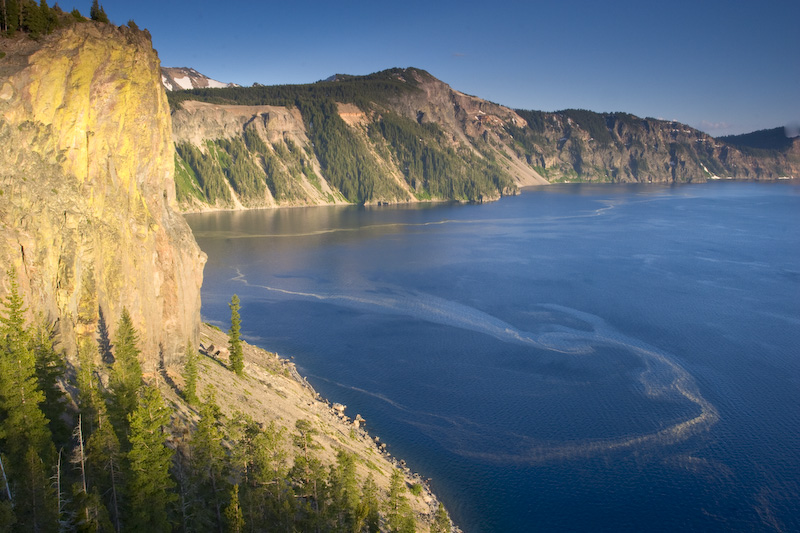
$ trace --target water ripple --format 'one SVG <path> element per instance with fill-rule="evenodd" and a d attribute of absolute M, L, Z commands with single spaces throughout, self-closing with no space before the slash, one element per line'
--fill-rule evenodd
<path fill-rule="evenodd" d="M 569 356 L 591 357 L 601 345 L 626 351 L 642 361 L 644 368 L 637 376 L 645 397 L 652 399 L 671 397 L 682 399 L 695 405 L 694 413 L 654 431 L 612 438 L 588 439 L 572 442 L 546 442 L 524 435 L 510 434 L 488 436 L 493 440 L 507 443 L 513 438 L 514 450 L 503 453 L 474 451 L 486 448 L 485 444 L 479 447 L 470 445 L 487 439 L 484 429 L 463 419 L 455 420 L 435 415 L 439 423 L 424 423 L 435 416 L 430 413 L 418 413 L 409 421 L 440 441 L 455 453 L 487 461 L 507 463 L 530 463 L 576 457 L 583 457 L 646 446 L 668 446 L 685 440 L 710 428 L 720 418 L 717 409 L 701 395 L 693 377 L 678 362 L 674 356 L 616 330 L 599 317 L 582 311 L 552 304 L 537 305 L 557 315 L 584 323 L 588 329 L 578 329 L 563 325 L 546 325 L 541 332 L 523 331 L 500 319 L 475 308 L 424 293 L 392 287 L 375 288 L 342 294 L 324 294 L 249 283 L 243 273 L 239 270 L 233 279 L 255 289 L 296 299 L 311 299 L 371 312 L 409 316 L 415 319 L 486 334 L 504 342 L 527 345 L 537 349 Z M 412 411 L 385 396 L 359 389 L 354 389 L 385 401 L 401 411 Z M 493 449 L 508 449 L 507 444 Z"/>

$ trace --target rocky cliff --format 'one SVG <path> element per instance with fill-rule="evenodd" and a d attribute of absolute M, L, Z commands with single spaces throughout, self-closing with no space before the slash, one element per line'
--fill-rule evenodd
<path fill-rule="evenodd" d="M 31 314 L 42 313 L 46 319 L 57 322 L 61 342 L 69 352 L 74 351 L 76 332 L 93 333 L 103 319 L 112 333 L 123 308 L 128 309 L 141 336 L 141 348 L 151 364 L 156 362 L 160 352 L 166 359 L 184 348 L 188 339 L 197 340 L 200 315 L 200 289 L 205 259 L 185 222 L 175 210 L 174 161 L 170 114 L 160 76 L 159 62 L 147 32 L 88 22 L 63 29 L 37 42 L 24 37 L 0 40 L 5 57 L 0 60 L 0 261 L 0 292 L 8 291 L 7 269 L 15 269 Z"/>
<path fill-rule="evenodd" d="M 775 179 L 800 176 L 800 140 L 776 150 L 749 150 L 678 123 L 620 113 L 598 113 L 582 110 L 567 110 L 553 113 L 515 110 L 461 93 L 421 69 L 393 69 L 366 76 L 339 75 L 311 85 L 191 90 L 170 95 L 176 129 L 179 200 L 184 209 L 285 205 L 303 205 L 343 201 L 369 203 L 439 200 L 484 201 L 515 193 L 518 186 L 564 181 L 636 182 L 689 182 L 720 178 L 747 179 Z"/>
<path fill-rule="evenodd" d="M 176 144 L 176 176 L 179 198 L 185 210 L 201 210 L 212 208 L 289 206 L 346 203 L 344 197 L 324 180 L 320 180 L 320 163 L 312 154 L 302 117 L 297 110 L 279 106 L 218 105 L 188 100 L 173 116 L 173 138 Z"/>
<path fill-rule="evenodd" d="M 526 129 L 507 132 L 513 138 L 517 154 L 541 171 L 550 181 L 655 182 L 698 182 L 721 178 L 763 180 L 773 180 L 790 176 L 800 177 L 800 161 L 795 150 L 763 150 L 759 152 L 745 150 L 680 123 L 649 118 L 642 118 L 624 113 L 598 113 L 582 110 L 566 110 L 555 113 L 518 111 L 529 122 Z"/>
<path fill-rule="evenodd" d="M 185 209 L 255 207 L 351 202 L 356 203 L 409 202 L 439 200 L 481 201 L 498 199 L 503 194 L 516 194 L 518 185 L 546 183 L 529 164 L 521 162 L 507 146 L 493 145 L 480 136 L 484 130 L 467 123 L 469 113 L 483 113 L 482 106 L 499 112 L 498 123 L 507 120 L 522 127 L 526 121 L 512 111 L 457 92 L 425 72 L 414 69 L 395 69 L 369 77 L 349 77 L 303 86 L 198 89 L 171 94 L 175 142 L 177 147 L 176 178 L 179 201 Z"/>

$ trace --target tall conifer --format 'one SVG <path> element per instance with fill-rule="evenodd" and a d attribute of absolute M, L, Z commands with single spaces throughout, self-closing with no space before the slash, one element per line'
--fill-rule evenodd
<path fill-rule="evenodd" d="M 34 329 L 31 341 L 31 348 L 34 354 L 37 379 L 40 389 L 46 398 L 41 408 L 49 421 L 49 427 L 56 442 L 60 445 L 66 443 L 70 435 L 70 430 L 62 419 L 67 410 L 64 401 L 65 395 L 59 383 L 63 379 L 66 369 L 64 355 L 59 353 L 55 350 L 56 336 L 54 325 L 40 317 L 38 326 Z"/>
<path fill-rule="evenodd" d="M 11 482 L 16 488 L 14 496 L 15 516 L 22 529 L 37 530 L 44 528 L 53 517 L 56 509 L 55 497 L 48 480 L 50 467 L 55 463 L 55 450 L 47 420 L 40 406 L 45 400 L 45 396 L 40 389 L 36 375 L 35 357 L 30 348 L 30 336 L 25 327 L 25 311 L 24 302 L 20 294 L 15 271 L 11 269 L 8 273 L 10 285 L 10 294 L 2 300 L 3 313 L 0 317 L 0 448 L 5 456 L 3 462 Z"/>
<path fill-rule="evenodd" d="M 190 441 L 191 463 L 195 478 L 194 482 L 204 508 L 199 510 L 197 514 L 200 521 L 204 520 L 216 523 L 217 529 L 221 529 L 223 525 L 223 496 L 227 488 L 225 480 L 227 468 L 225 450 L 222 444 L 224 437 L 221 427 L 221 413 L 212 388 L 205 396 L 204 401 L 200 408 L 200 419 Z M 207 516 L 210 510 L 213 516 Z"/>
<path fill-rule="evenodd" d="M 239 485 L 235 484 L 231 489 L 230 502 L 224 512 L 226 519 L 228 533 L 241 533 L 244 531 L 245 523 L 239 500 Z"/>
<path fill-rule="evenodd" d="M 139 360 L 138 335 L 127 309 L 123 309 L 114 338 L 114 362 L 110 373 L 109 385 L 111 394 L 110 401 L 110 414 L 112 422 L 121 442 L 127 442 L 128 425 L 128 417 L 136 409 L 138 391 L 142 383 L 142 372 Z"/>
<path fill-rule="evenodd" d="M 123 493 L 122 453 L 120 442 L 112 426 L 109 422 L 104 405 L 100 403 L 100 408 L 97 417 L 97 427 L 88 439 L 86 445 L 86 466 L 87 490 L 90 497 L 94 498 L 94 502 L 87 503 L 87 507 L 95 511 L 90 513 L 90 518 L 94 516 L 96 521 L 102 521 L 106 515 L 110 515 L 109 519 L 114 525 L 115 531 L 120 531 L 121 525 L 121 507 L 124 500 Z"/>
<path fill-rule="evenodd" d="M 415 529 L 411 507 L 405 494 L 406 488 L 403 476 L 399 470 L 394 469 L 390 478 L 389 497 L 386 514 L 389 530 L 394 533 L 413 533 Z"/>
<path fill-rule="evenodd" d="M 240 306 L 240 301 L 238 295 L 234 294 L 229 305 L 231 312 L 231 326 L 229 332 L 229 346 L 230 368 L 240 377 L 243 373 L 243 351 L 240 338 L 241 320 L 239 312 Z"/>
<path fill-rule="evenodd" d="M 93 0 L 92 5 L 90 9 L 90 18 L 96 21 L 105 23 L 109 23 L 109 19 L 102 6 L 98 4 L 98 0 Z"/>
<path fill-rule="evenodd" d="M 170 474 L 173 450 L 166 446 L 164 430 L 170 421 L 170 410 L 166 405 L 159 390 L 155 387 L 145 386 L 142 390 L 137 409 L 129 416 L 131 450 L 127 455 L 127 478 L 126 489 L 128 508 L 126 528 L 132 531 L 168 531 L 172 528 L 168 518 L 168 506 L 178 498 L 173 491 L 175 483 Z"/>
<path fill-rule="evenodd" d="M 197 350 L 192 347 L 191 343 L 187 341 L 185 356 L 186 360 L 185 362 L 183 375 L 185 386 L 184 384 L 183 397 L 189 404 L 193 404 L 198 401 L 197 394 L 198 364 L 198 355 Z"/>

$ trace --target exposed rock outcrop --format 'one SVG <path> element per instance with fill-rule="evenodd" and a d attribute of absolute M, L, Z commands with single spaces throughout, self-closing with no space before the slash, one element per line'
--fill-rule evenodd
<path fill-rule="evenodd" d="M 516 187 L 565 181 L 614 182 L 697 182 L 720 178 L 766 180 L 800 176 L 800 138 L 774 150 L 756 150 L 726 142 L 679 123 L 618 113 L 598 113 L 576 109 L 553 112 L 514 110 L 458 91 L 423 70 L 409 68 L 388 70 L 365 76 L 341 76 L 311 85 L 201 90 L 171 96 L 175 104 L 176 142 L 189 142 L 200 148 L 204 161 L 187 165 L 178 158 L 178 163 L 188 170 L 178 184 L 182 208 L 326 204 L 342 200 L 376 204 L 438 200 L 487 201 L 518 192 Z M 262 118 L 268 116 L 273 132 L 264 150 L 253 149 L 244 137 Z M 301 151 L 281 150 L 280 128 Z M 252 167 L 250 171 L 237 170 L 228 162 L 238 158 Z M 207 117 L 213 114 L 218 125 L 216 129 L 206 127 Z M 315 194 L 310 182 L 321 184 L 324 194 Z M 279 126 L 274 117 L 293 118 Z M 247 179 L 267 186 L 248 185 Z"/>
<path fill-rule="evenodd" d="M 198 195 L 180 195 L 184 210 L 203 210 L 209 207 L 221 208 L 291 206 L 345 203 L 345 199 L 326 182 L 318 177 L 321 173 L 319 161 L 311 155 L 311 142 L 307 136 L 302 117 L 298 110 L 279 106 L 219 105 L 187 100 L 173 115 L 173 138 L 180 155 L 190 145 L 210 157 L 217 169 L 221 164 L 212 156 L 231 150 L 231 142 L 238 143 L 239 152 L 227 154 L 235 161 L 245 150 L 251 159 L 246 168 L 257 175 L 262 184 L 267 183 L 272 187 L 253 187 L 245 193 L 240 182 L 228 172 L 227 181 L 223 178 L 195 172 L 189 165 L 178 166 L 178 171 L 191 172 L 191 176 L 182 181 L 197 189 Z M 224 196 L 215 199 L 212 205 L 205 199 L 197 182 L 197 173 L 206 187 L 216 178 L 221 187 L 229 188 L 229 199 Z M 256 142 L 261 152 L 252 145 Z"/>
<path fill-rule="evenodd" d="M 175 211 L 174 158 L 170 115 L 161 79 L 159 60 L 145 31 L 84 22 L 59 31 L 35 44 L 18 40 L 0 40 L 7 57 L 0 61 L 0 260 L 0 294 L 8 291 L 7 269 L 15 268 L 30 314 L 41 313 L 49 320 L 57 322 L 63 346 L 74 353 L 76 331 L 92 333 L 102 315 L 112 334 L 123 307 L 128 309 L 141 336 L 141 346 L 146 358 L 155 364 L 160 352 L 166 358 L 183 349 L 188 339 L 196 341 L 199 332 L 200 290 L 205 259 L 183 218 Z"/>
<path fill-rule="evenodd" d="M 236 84 L 217 81 L 202 74 L 193 69 L 185 67 L 161 67 L 161 74 L 162 83 L 167 91 L 194 89 L 192 88 L 212 88 L 233 87 L 237 86 Z"/>
<path fill-rule="evenodd" d="M 681 123 L 650 118 L 641 118 L 624 113 L 597 113 L 581 110 L 567 110 L 555 113 L 520 112 L 529 121 L 529 129 L 515 132 L 516 152 L 553 181 L 667 182 L 699 182 L 719 178 L 762 180 L 773 180 L 789 176 L 800 176 L 800 158 L 790 150 L 753 152 L 743 150 Z"/>

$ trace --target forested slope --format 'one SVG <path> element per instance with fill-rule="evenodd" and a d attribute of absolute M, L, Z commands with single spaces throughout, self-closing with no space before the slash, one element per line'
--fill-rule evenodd
<path fill-rule="evenodd" d="M 343 76 L 307 85 L 190 90 L 169 93 L 177 151 L 178 195 L 185 209 L 221 208 L 339 203 L 367 203 L 448 200 L 480 202 L 515 193 L 520 186 L 566 181 L 613 182 L 695 182 L 719 178 L 768 180 L 800 175 L 800 151 L 790 139 L 782 150 L 756 150 L 710 136 L 679 123 L 621 113 L 599 113 L 574 109 L 552 113 L 511 109 L 458 92 L 421 69 L 390 69 L 367 76 Z"/>
<path fill-rule="evenodd" d="M 141 351 L 138 330 L 126 309 L 115 322 L 115 334 L 109 338 L 105 329 L 80 335 L 75 366 L 62 354 L 58 336 L 47 321 L 27 322 L 25 305 L 12 272 L 10 292 L 0 303 L 0 531 L 405 531 L 451 531 L 448 515 L 420 477 L 401 467 L 362 429 L 363 419 L 344 417 L 344 406 L 329 406 L 298 376 L 291 363 L 205 325 L 199 347 L 187 343 L 183 361 L 164 362 L 154 371 L 144 372 L 140 361 L 154 357 Z M 93 303 L 83 300 L 80 321 L 89 322 Z M 241 348 L 237 366 L 233 345 Z"/>

